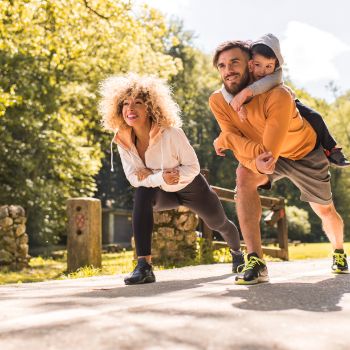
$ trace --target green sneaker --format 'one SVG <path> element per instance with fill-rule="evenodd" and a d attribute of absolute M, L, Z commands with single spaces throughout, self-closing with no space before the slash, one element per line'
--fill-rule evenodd
<path fill-rule="evenodd" d="M 347 261 L 347 257 L 345 253 L 341 253 L 334 251 L 333 256 L 332 272 L 336 274 L 342 274 L 349 273 L 348 265 Z"/>
<path fill-rule="evenodd" d="M 235 284 L 240 285 L 252 285 L 260 283 L 269 281 L 268 271 L 266 265 L 266 264 L 263 260 L 259 258 L 257 254 L 253 252 L 253 253 L 248 254 L 247 259 L 247 263 L 242 271 L 242 275 L 236 276 L 235 280 Z"/>

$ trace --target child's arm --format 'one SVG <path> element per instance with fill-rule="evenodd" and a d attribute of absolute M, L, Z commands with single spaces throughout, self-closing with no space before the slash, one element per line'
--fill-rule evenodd
<path fill-rule="evenodd" d="M 261 79 L 251 84 L 236 95 L 234 97 L 232 101 L 231 100 L 231 105 L 236 112 L 240 111 L 242 106 L 247 100 L 249 98 L 263 93 L 282 83 L 283 82 L 282 77 L 283 72 L 281 67 L 280 67 L 271 74 L 267 75 Z"/>
<path fill-rule="evenodd" d="M 271 74 L 267 75 L 261 79 L 256 81 L 252 84 L 248 86 L 252 91 L 254 97 L 255 96 L 264 93 L 283 82 L 282 76 L 283 72 L 281 67 L 279 67 Z"/>

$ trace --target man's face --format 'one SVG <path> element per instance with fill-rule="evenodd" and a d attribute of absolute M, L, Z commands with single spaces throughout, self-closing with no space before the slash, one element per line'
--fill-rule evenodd
<path fill-rule="evenodd" d="M 248 85 L 249 81 L 248 60 L 247 54 L 243 52 L 240 48 L 234 48 L 222 52 L 219 56 L 217 64 L 217 68 L 221 76 L 224 85 L 227 91 L 234 95 L 235 95 Z"/>
<path fill-rule="evenodd" d="M 276 63 L 276 59 L 274 58 L 267 58 L 259 54 L 253 54 L 253 59 L 249 61 L 249 69 L 253 78 L 254 81 L 258 80 L 262 78 L 267 75 L 271 74 L 275 71 Z"/>

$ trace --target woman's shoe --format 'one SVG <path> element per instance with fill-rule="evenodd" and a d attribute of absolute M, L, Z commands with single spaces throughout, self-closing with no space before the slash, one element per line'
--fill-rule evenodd
<path fill-rule="evenodd" d="M 147 262 L 145 258 L 139 258 L 138 261 L 137 265 L 132 273 L 124 279 L 125 284 L 128 285 L 138 284 L 151 283 L 155 282 L 155 276 L 152 270 L 152 265 L 151 265 Z"/>

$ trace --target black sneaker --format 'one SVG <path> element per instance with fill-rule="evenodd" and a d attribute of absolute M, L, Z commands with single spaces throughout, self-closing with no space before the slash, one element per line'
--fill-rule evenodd
<path fill-rule="evenodd" d="M 232 272 L 235 273 L 241 273 L 243 269 L 245 264 L 244 255 L 242 251 L 236 251 L 230 250 L 230 251 L 232 258 Z"/>
<path fill-rule="evenodd" d="M 244 268 L 241 276 L 236 276 L 235 280 L 235 284 L 242 285 L 251 285 L 269 281 L 268 272 L 266 264 L 263 260 L 259 258 L 257 254 L 253 252 L 253 253 L 248 254 L 247 259 L 247 263 Z"/>
<path fill-rule="evenodd" d="M 350 165 L 350 160 L 349 162 L 342 151 L 342 148 L 336 147 L 335 147 L 330 150 L 331 151 L 326 150 L 326 155 L 328 158 L 332 166 L 339 168 L 349 167 Z"/>
<path fill-rule="evenodd" d="M 126 277 L 124 281 L 126 285 L 140 284 L 147 283 L 151 283 L 155 282 L 155 276 L 152 270 L 152 265 L 148 264 L 145 258 L 139 258 L 138 261 L 137 265 L 131 275 Z"/>
<path fill-rule="evenodd" d="M 332 271 L 333 273 L 338 274 L 349 273 L 348 265 L 347 261 L 347 257 L 345 253 L 339 253 L 335 251 L 333 254 L 333 258 Z"/>

